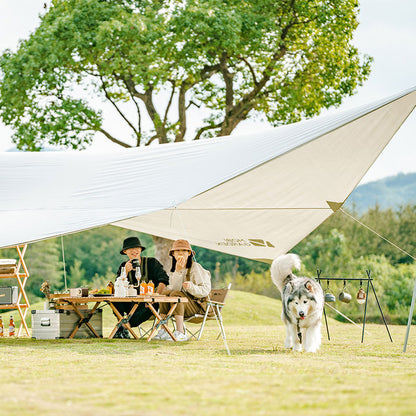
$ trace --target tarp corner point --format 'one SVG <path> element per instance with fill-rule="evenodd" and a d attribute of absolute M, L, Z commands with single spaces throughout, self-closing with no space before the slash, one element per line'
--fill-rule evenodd
<path fill-rule="evenodd" d="M 328 205 L 333 212 L 335 212 L 340 208 L 342 207 L 343 203 L 343 202 L 326 201 Z"/>

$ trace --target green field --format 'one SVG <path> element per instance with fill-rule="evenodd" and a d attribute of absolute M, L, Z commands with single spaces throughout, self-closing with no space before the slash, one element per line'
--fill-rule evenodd
<path fill-rule="evenodd" d="M 402 354 L 405 326 L 389 326 L 394 342 L 390 342 L 384 325 L 367 325 L 368 332 L 362 344 L 360 328 L 330 320 L 331 341 L 328 341 L 323 327 L 323 345 L 317 354 L 295 353 L 283 349 L 284 328 L 280 319 L 281 305 L 277 300 L 232 290 L 223 311 L 231 357 L 226 354 L 222 340 L 216 340 L 217 330 L 215 321 L 210 323 L 201 341 L 178 343 L 159 341 L 112 340 L 102 339 L 42 341 L 23 337 L 18 339 L 5 338 L 0 340 L 1 380 L 1 415 L 60 415 L 228 415 L 416 415 L 416 329 L 412 328 L 407 352 Z M 109 333 L 115 320 L 107 310 L 104 316 L 105 335 Z M 41 305 L 34 305 L 34 309 L 41 309 Z"/>

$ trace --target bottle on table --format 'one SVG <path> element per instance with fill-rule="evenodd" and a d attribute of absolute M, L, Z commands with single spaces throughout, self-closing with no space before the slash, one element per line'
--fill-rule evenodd
<path fill-rule="evenodd" d="M 14 324 L 13 316 L 10 316 L 9 329 L 9 336 L 14 336 L 15 334 L 15 322 Z"/>
<path fill-rule="evenodd" d="M 109 290 L 109 294 L 114 294 L 114 285 L 112 281 L 111 281 L 109 283 L 108 281 L 107 287 L 108 292 Z"/>
<path fill-rule="evenodd" d="M 122 278 L 126 277 L 127 279 L 127 274 L 126 269 L 127 268 L 123 267 L 121 269 L 120 276 L 118 277 Z"/>
<path fill-rule="evenodd" d="M 123 277 L 121 282 L 122 284 L 122 297 L 127 297 L 128 295 L 128 290 L 129 282 L 127 278 L 128 277 Z"/>
<path fill-rule="evenodd" d="M 153 294 L 154 292 L 154 283 L 150 280 L 147 285 L 147 294 Z"/>
<path fill-rule="evenodd" d="M 140 284 L 140 289 L 139 294 L 142 295 L 146 295 L 147 293 L 147 285 L 145 281 L 142 281 Z"/>
<path fill-rule="evenodd" d="M 3 337 L 4 335 L 4 324 L 3 326 L 2 316 L 0 316 L 0 337 Z"/>
<path fill-rule="evenodd" d="M 125 267 L 123 267 L 120 274 L 117 278 L 114 285 L 114 293 L 115 297 L 126 297 L 128 292 L 128 287 L 129 283 L 128 281 L 126 272 Z"/>
<path fill-rule="evenodd" d="M 122 275 L 121 275 L 116 279 L 114 287 L 114 293 L 115 297 L 123 297 L 125 296 L 124 292 L 124 288 Z"/>

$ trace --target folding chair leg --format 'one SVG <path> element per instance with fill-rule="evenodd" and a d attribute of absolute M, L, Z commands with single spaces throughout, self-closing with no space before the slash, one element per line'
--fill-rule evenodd
<path fill-rule="evenodd" d="M 231 355 L 226 339 L 225 331 L 222 320 L 222 315 L 218 306 L 219 305 L 215 305 L 216 309 L 216 312 L 214 308 L 214 310 L 217 322 L 219 326 L 220 330 L 220 334 L 222 335 L 223 341 L 225 345 L 228 355 Z M 217 338 L 218 339 L 219 335 Z"/>
<path fill-rule="evenodd" d="M 141 325 L 138 326 L 138 327 L 140 338 L 141 339 L 145 338 L 154 328 L 156 324 L 156 319 L 154 319 L 153 322 L 152 327 L 150 329 L 146 330 L 141 328 Z"/>
<path fill-rule="evenodd" d="M 138 327 L 140 339 L 142 339 L 145 333 L 145 330 L 142 330 L 141 325 L 138 326 Z M 143 331 L 143 335 L 142 333 Z"/>
<path fill-rule="evenodd" d="M 197 340 L 199 341 L 202 335 L 203 331 L 206 321 L 209 312 L 209 308 L 213 308 L 213 306 L 209 304 L 208 303 L 208 307 L 206 312 L 204 316 L 202 324 L 199 330 L 199 334 Z M 214 312 L 215 314 L 215 309 Z"/>
<path fill-rule="evenodd" d="M 184 321 L 184 328 L 190 339 L 192 338 L 196 338 L 194 339 L 199 340 L 198 335 L 200 333 L 200 329 L 196 330 L 197 331 L 193 332 L 187 327 L 186 326 Z"/>

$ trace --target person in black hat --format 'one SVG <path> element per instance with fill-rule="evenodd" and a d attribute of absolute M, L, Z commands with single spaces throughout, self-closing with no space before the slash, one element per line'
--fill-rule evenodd
<path fill-rule="evenodd" d="M 135 286 L 139 285 L 142 280 L 147 283 L 151 280 L 154 284 L 156 293 L 162 293 L 169 282 L 169 278 L 162 265 L 155 257 L 142 257 L 141 255 L 145 248 L 137 237 L 129 237 L 124 240 L 122 249 L 119 254 L 128 255 L 128 260 L 121 263 L 117 272 L 117 278 L 121 273 L 124 266 L 129 283 Z M 144 303 L 141 302 L 129 321 L 130 327 L 136 327 L 147 320 L 153 315 L 150 309 L 146 307 Z M 121 315 L 128 314 L 131 310 L 134 304 L 129 302 L 117 302 L 113 303 Z M 122 326 L 117 331 L 113 338 L 130 338 L 129 331 Z M 139 261 L 141 276 L 138 281 L 136 277 L 136 270 L 133 266 L 132 262 L 135 258 Z M 152 305 L 157 309 L 159 304 Z"/>

